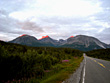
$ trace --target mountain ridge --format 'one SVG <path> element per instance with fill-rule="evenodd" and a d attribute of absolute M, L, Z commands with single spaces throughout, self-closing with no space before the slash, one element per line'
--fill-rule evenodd
<path fill-rule="evenodd" d="M 25 45 L 37 47 L 37 46 L 41 47 L 39 46 L 55 47 L 66 47 L 70 48 L 77 49 L 84 51 L 87 51 L 97 49 L 105 49 L 110 47 L 110 45 L 106 44 L 102 42 L 96 38 L 91 36 L 82 35 L 72 36 L 68 38 L 65 40 L 62 39 L 56 40 L 48 36 L 44 36 L 40 39 L 38 39 L 33 36 L 25 35 L 21 35 L 23 36 L 20 36 L 15 39 L 11 41 L 8 42 L 13 43 L 15 43 Z"/>

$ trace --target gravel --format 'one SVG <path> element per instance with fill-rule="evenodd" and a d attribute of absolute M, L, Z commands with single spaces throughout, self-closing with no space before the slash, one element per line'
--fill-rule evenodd
<path fill-rule="evenodd" d="M 81 80 L 83 79 L 81 79 L 83 71 L 84 61 L 84 60 L 80 63 L 80 67 L 72 74 L 71 74 L 69 78 L 62 82 L 63 83 L 81 83 Z"/>

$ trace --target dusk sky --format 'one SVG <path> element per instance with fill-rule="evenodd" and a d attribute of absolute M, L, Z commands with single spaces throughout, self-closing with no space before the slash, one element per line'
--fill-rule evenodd
<path fill-rule="evenodd" d="M 56 39 L 66 39 L 73 35 L 73 36 L 80 35 L 86 35 L 95 37 L 104 42 L 110 44 L 110 0 L 0 0 L 0 40 L 7 41 L 13 40 L 15 38 L 23 34 L 26 34 L 34 36 L 38 39 L 42 37 L 42 36 L 49 35 L 51 38 Z"/>

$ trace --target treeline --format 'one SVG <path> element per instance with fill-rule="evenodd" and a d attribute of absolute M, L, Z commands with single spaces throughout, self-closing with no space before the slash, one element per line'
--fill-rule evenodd
<path fill-rule="evenodd" d="M 87 56 L 89 56 L 97 58 L 106 60 L 110 60 L 110 49 L 97 49 L 99 50 L 95 50 L 87 52 L 86 51 Z"/>
<path fill-rule="evenodd" d="M 46 69 L 47 70 L 49 70 L 53 67 L 52 66 L 58 63 L 61 63 L 61 61 L 67 59 L 71 59 L 73 57 L 78 56 L 76 57 L 80 57 L 82 56 L 82 52 L 81 51 L 68 48 L 61 48 L 45 47 L 30 47 L 17 44 L 8 43 L 0 41 L 0 83 L 3 82 L 5 82 L 9 80 L 15 80 L 24 79 L 37 78 L 41 79 L 45 74 Z"/>

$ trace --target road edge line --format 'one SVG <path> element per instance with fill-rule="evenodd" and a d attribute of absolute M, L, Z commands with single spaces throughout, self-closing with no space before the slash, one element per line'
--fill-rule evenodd
<path fill-rule="evenodd" d="M 86 57 L 85 60 L 83 73 L 82 83 L 86 82 L 85 81 L 85 74 L 86 62 Z"/>

